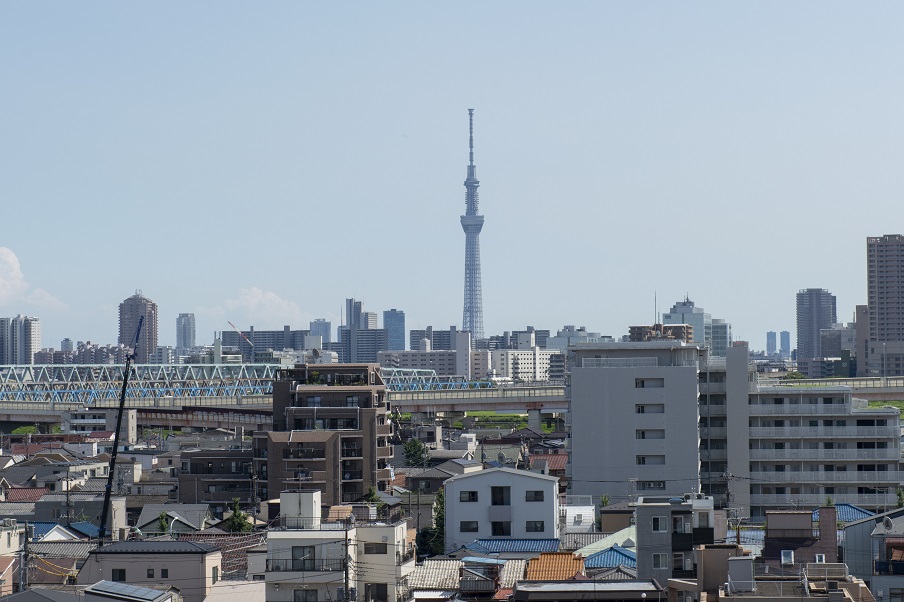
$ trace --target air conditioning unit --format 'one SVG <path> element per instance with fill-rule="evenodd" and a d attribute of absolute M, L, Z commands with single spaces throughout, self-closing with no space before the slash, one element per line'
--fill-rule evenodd
<path fill-rule="evenodd" d="M 687 571 L 692 571 L 694 566 L 693 558 L 687 555 L 684 559 L 684 569 Z"/>

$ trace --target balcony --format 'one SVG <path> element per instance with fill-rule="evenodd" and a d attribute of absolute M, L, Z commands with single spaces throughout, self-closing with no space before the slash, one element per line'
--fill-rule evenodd
<path fill-rule="evenodd" d="M 286 556 L 288 557 L 278 557 L 268 558 L 266 562 L 266 572 L 318 572 L 343 571 L 345 567 L 344 559 L 327 559 L 309 558 L 299 559 Z"/>
<path fill-rule="evenodd" d="M 672 550 L 677 551 L 688 551 L 692 549 L 693 541 L 693 533 L 682 533 L 672 532 Z"/>
<path fill-rule="evenodd" d="M 377 436 L 393 436 L 393 428 L 392 424 L 384 424 L 382 425 L 377 425 L 376 432 Z"/>
<path fill-rule="evenodd" d="M 750 438 L 848 438 L 896 438 L 900 436 L 899 429 L 892 427 L 867 427 L 845 426 L 823 426 L 819 427 L 749 427 Z"/>
<path fill-rule="evenodd" d="M 768 506 L 792 508 L 796 507 L 811 508 L 824 504 L 827 496 L 823 494 L 752 494 L 750 504 L 754 506 Z M 847 493 L 849 494 L 828 494 L 836 504 L 846 503 L 863 507 L 894 507 L 897 499 L 894 493 L 885 494 L 881 493 L 869 494 Z"/>
<path fill-rule="evenodd" d="M 727 427 L 700 427 L 700 435 L 701 439 L 726 439 L 727 435 Z"/>
<path fill-rule="evenodd" d="M 880 561 L 876 560 L 874 564 L 874 575 L 904 575 L 904 561 Z"/>
<path fill-rule="evenodd" d="M 348 492 L 342 492 L 342 499 L 343 503 L 349 503 L 354 502 L 360 499 L 364 495 L 363 491 L 352 491 Z"/>
<path fill-rule="evenodd" d="M 392 446 L 382 446 L 377 448 L 377 459 L 391 459 L 393 456 L 393 450 Z"/>
<path fill-rule="evenodd" d="M 850 404 L 752 404 L 748 406 L 750 416 L 789 415 L 828 415 L 847 416 L 851 414 L 851 408 Z"/>
<path fill-rule="evenodd" d="M 342 471 L 341 473 L 343 481 L 352 481 L 363 480 L 363 471 Z"/>
<path fill-rule="evenodd" d="M 363 448 L 359 447 L 343 446 L 341 449 L 341 458 L 345 459 L 354 458 L 363 458 Z"/>
<path fill-rule="evenodd" d="M 324 521 L 319 519 L 287 516 L 279 518 L 279 524 L 280 528 L 288 530 L 306 530 L 325 531 L 342 530 L 346 529 L 348 525 L 344 522 Z"/>
<path fill-rule="evenodd" d="M 714 544 L 714 529 L 710 527 L 699 527 L 692 530 L 692 541 L 693 545 Z"/>
<path fill-rule="evenodd" d="M 675 579 L 687 579 L 696 577 L 696 570 L 683 570 L 685 569 L 680 570 L 674 569 L 672 573 L 671 577 Z"/>
<path fill-rule="evenodd" d="M 899 483 L 904 481 L 904 471 L 863 471 L 849 470 L 847 471 L 766 471 L 752 472 L 751 477 L 757 481 L 773 483 L 881 483 Z"/>
<path fill-rule="evenodd" d="M 496 581 L 492 579 L 461 579 L 459 588 L 462 594 L 481 594 L 494 593 L 498 590 Z"/>
<path fill-rule="evenodd" d="M 893 448 L 886 449 L 750 449 L 750 460 L 847 460 L 851 461 L 872 459 L 879 460 L 891 460 L 898 461 L 900 457 L 900 450 Z"/>
<path fill-rule="evenodd" d="M 387 481 L 391 479 L 392 473 L 391 469 L 386 468 L 384 469 L 378 469 L 376 475 L 376 479 L 379 481 Z"/>
<path fill-rule="evenodd" d="M 295 479 L 288 479 L 291 481 L 297 481 L 303 484 L 316 483 L 326 483 L 326 471 L 299 471 L 296 475 Z"/>
<path fill-rule="evenodd" d="M 293 449 L 291 448 L 283 449 L 283 458 L 286 459 L 313 460 L 321 460 L 326 458 L 325 450 L 321 449 L 297 448 Z"/>

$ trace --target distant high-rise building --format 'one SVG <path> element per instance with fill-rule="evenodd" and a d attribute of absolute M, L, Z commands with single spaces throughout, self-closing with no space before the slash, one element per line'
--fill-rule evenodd
<path fill-rule="evenodd" d="M 61 351 L 67 353 L 74 351 L 74 343 L 70 338 L 66 338 L 61 341 Z"/>
<path fill-rule="evenodd" d="M 780 331 L 780 354 L 783 359 L 787 359 L 791 357 L 790 331 Z"/>
<path fill-rule="evenodd" d="M 836 323 L 836 298 L 828 290 L 812 288 L 803 290 L 797 293 L 797 360 L 800 371 L 809 376 L 811 371 L 808 366 L 809 361 L 822 357 L 820 346 L 820 330 L 829 328 Z"/>
<path fill-rule="evenodd" d="M 192 313 L 180 313 L 177 318 L 176 325 L 176 352 L 181 353 L 195 347 L 196 343 L 196 330 L 195 315 Z"/>
<path fill-rule="evenodd" d="M 362 324 L 364 329 L 377 329 L 379 325 L 378 324 L 378 316 L 376 312 L 362 312 Z"/>
<path fill-rule="evenodd" d="M 346 302 L 346 325 L 340 329 L 340 340 L 333 350 L 337 352 L 341 363 L 377 363 L 377 353 L 388 348 L 387 333 L 385 329 L 369 328 L 371 324 L 369 316 L 370 312 L 363 311 L 362 303 L 350 297 Z"/>
<path fill-rule="evenodd" d="M 687 324 L 693 327 L 694 343 L 698 345 L 704 345 L 709 348 L 711 356 L 724 357 L 727 349 L 732 343 L 731 325 L 724 320 L 713 319 L 711 314 L 705 312 L 703 308 L 697 306 L 686 296 L 685 299 L 674 304 L 670 311 L 662 316 L 662 325 L 681 324 Z M 717 331 L 714 336 L 714 323 Z"/>
<path fill-rule="evenodd" d="M 766 348 L 767 356 L 771 357 L 775 355 L 777 350 L 777 346 L 776 331 L 767 331 Z"/>
<path fill-rule="evenodd" d="M 867 238 L 868 295 L 867 299 L 869 323 L 869 330 L 867 346 L 867 370 L 870 375 L 899 376 L 904 374 L 904 236 L 896 234 Z"/>
<path fill-rule="evenodd" d="M 119 332 L 118 343 L 129 347 L 133 344 L 140 317 L 144 315 L 144 319 L 135 353 L 135 364 L 148 364 L 151 356 L 156 352 L 158 336 L 158 309 L 155 303 L 137 291 L 135 295 L 128 298 L 119 305 Z"/>
<path fill-rule="evenodd" d="M 442 330 L 434 329 L 431 325 L 424 329 L 411 329 L 409 336 L 410 350 L 420 350 L 421 342 L 426 339 L 430 342 L 430 349 L 435 350 L 455 350 L 456 333 L 459 332 L 456 327 L 452 326 L 447 330 Z M 471 339 L 473 342 L 473 335 Z"/>
<path fill-rule="evenodd" d="M 469 164 L 467 170 L 467 177 L 464 183 L 466 190 L 466 212 L 460 219 L 462 227 L 466 235 L 463 324 L 461 330 L 471 332 L 472 340 L 482 339 L 484 335 L 483 330 L 482 296 L 479 236 L 484 222 L 484 217 L 478 214 L 478 192 L 479 182 L 476 176 L 476 167 L 474 163 L 473 120 L 474 109 L 469 109 Z"/>
<path fill-rule="evenodd" d="M 331 322 L 324 319 L 316 319 L 309 323 L 310 335 L 315 336 L 319 336 L 322 338 L 323 348 L 328 349 L 331 342 L 332 342 L 331 333 Z"/>
<path fill-rule="evenodd" d="M 33 364 L 35 355 L 41 348 L 41 331 L 39 318 L 20 315 L 12 318 L 0 318 L 0 364 L 7 365 L 14 365 Z"/>
<path fill-rule="evenodd" d="M 405 342 L 405 315 L 404 311 L 393 309 L 383 311 L 383 324 L 388 336 L 388 350 L 397 351 L 403 351 L 406 349 Z"/>

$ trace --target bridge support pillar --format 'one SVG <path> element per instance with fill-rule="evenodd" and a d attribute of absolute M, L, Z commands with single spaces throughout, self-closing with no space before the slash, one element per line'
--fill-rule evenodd
<path fill-rule="evenodd" d="M 411 425 L 429 424 L 433 423 L 429 416 L 427 412 L 411 412 Z"/>
<path fill-rule="evenodd" d="M 542 423 L 541 410 L 537 409 L 529 409 L 528 412 L 528 427 L 537 431 L 540 431 L 542 427 Z"/>

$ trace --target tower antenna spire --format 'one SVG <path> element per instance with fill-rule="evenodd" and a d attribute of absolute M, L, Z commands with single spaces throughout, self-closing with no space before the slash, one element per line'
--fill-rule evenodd
<path fill-rule="evenodd" d="M 469 109 L 469 166 L 474 166 L 474 149 L 473 126 L 473 119 L 474 109 Z"/>

